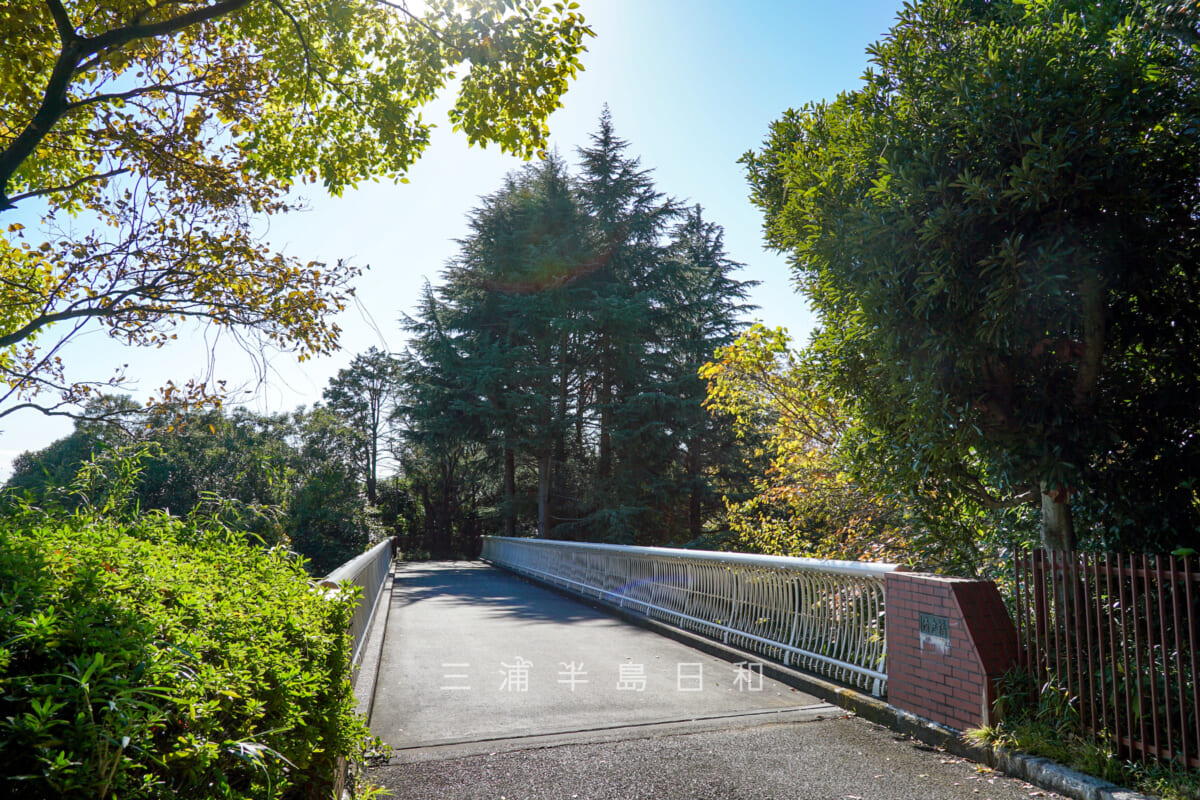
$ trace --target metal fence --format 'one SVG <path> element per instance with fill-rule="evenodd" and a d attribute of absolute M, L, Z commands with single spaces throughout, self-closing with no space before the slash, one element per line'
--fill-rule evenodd
<path fill-rule="evenodd" d="M 886 689 L 886 651 L 884 631 L 884 586 L 886 574 L 898 569 L 897 565 L 809 559 L 691 550 L 607 545 L 488 536 L 483 539 L 482 559 L 586 597 L 599 599 L 763 655 L 882 695 Z"/>
<path fill-rule="evenodd" d="M 330 588 L 347 584 L 360 586 L 362 591 L 350 625 L 353 643 L 352 668 L 358 664 L 379 596 L 383 589 L 389 572 L 393 549 L 392 539 L 388 538 L 351 560 L 338 567 L 321 581 L 321 585 Z"/>
<path fill-rule="evenodd" d="M 1200 642 L 1200 574 L 1195 559 L 1144 555 L 1038 551 L 1017 561 L 1015 597 L 1023 663 L 1040 687 L 1049 684 L 1064 687 L 1085 729 L 1110 736 L 1123 757 L 1171 762 L 1200 769 L 1200 693 L 1197 646 Z"/>

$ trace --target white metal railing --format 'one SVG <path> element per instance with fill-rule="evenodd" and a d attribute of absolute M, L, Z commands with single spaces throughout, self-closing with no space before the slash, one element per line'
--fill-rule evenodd
<path fill-rule="evenodd" d="M 321 581 L 322 586 L 331 588 L 347 584 L 358 585 L 362 591 L 350 625 L 353 645 L 352 668 L 358 664 L 377 602 L 389 572 L 392 556 L 392 538 L 387 538 L 353 559 L 338 567 Z"/>
<path fill-rule="evenodd" d="M 882 695 L 886 690 L 885 575 L 901 568 L 893 564 L 824 560 L 680 549 L 624 546 L 486 536 L 484 540 L 482 559 L 586 597 L 596 598 L 769 657 Z"/>

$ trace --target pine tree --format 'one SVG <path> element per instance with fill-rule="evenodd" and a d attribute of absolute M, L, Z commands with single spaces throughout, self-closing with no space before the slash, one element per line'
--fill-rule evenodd
<path fill-rule="evenodd" d="M 679 213 L 677 205 L 656 189 L 649 171 L 641 168 L 639 158 L 627 156 L 628 143 L 617 137 L 607 107 L 589 147 L 579 148 L 581 174 L 577 183 L 581 206 L 589 218 L 589 233 L 599 262 L 589 282 L 588 343 L 590 381 L 586 407 L 597 432 L 596 497 L 589 528 L 609 540 L 633 542 L 650 509 L 644 504 L 663 448 L 654 446 L 665 425 L 652 386 L 661 368 L 661 348 L 656 341 L 656 296 L 664 255 L 663 235 Z"/>

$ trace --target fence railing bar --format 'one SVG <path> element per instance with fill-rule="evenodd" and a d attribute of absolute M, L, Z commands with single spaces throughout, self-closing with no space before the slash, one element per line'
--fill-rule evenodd
<path fill-rule="evenodd" d="M 1141 712 L 1144 705 L 1140 680 L 1141 670 L 1140 637 L 1140 628 L 1137 597 L 1139 593 L 1137 583 L 1138 576 L 1137 559 L 1136 554 L 1129 554 L 1128 560 L 1129 564 L 1130 596 L 1129 601 L 1130 627 L 1126 632 L 1125 647 L 1129 647 L 1128 641 L 1132 638 L 1133 644 L 1130 658 L 1133 671 L 1127 673 L 1127 682 L 1133 685 L 1131 693 L 1132 701 L 1128 726 L 1130 739 L 1130 755 L 1144 761 L 1144 718 Z"/>
<path fill-rule="evenodd" d="M 1074 553 L 1063 553 L 1066 590 L 1064 594 L 1064 603 L 1066 610 L 1063 620 L 1064 635 L 1067 646 L 1066 656 L 1069 672 L 1072 676 L 1074 688 L 1080 701 L 1081 711 L 1085 716 L 1087 711 L 1082 708 L 1083 696 L 1086 690 L 1083 659 L 1084 651 L 1083 643 L 1085 636 L 1077 625 L 1082 611 L 1079 606 L 1082 595 L 1082 587 L 1079 579 L 1078 558 Z"/>
<path fill-rule="evenodd" d="M 1027 621 L 1023 601 L 1025 594 L 1024 584 L 1022 578 L 1023 573 L 1022 566 L 1025 560 L 1024 556 L 1017 554 L 1014 560 L 1014 600 L 1016 612 L 1015 624 L 1020 645 L 1018 649 L 1018 665 L 1027 672 L 1031 672 L 1028 656 L 1030 642 L 1026 632 Z"/>
<path fill-rule="evenodd" d="M 1121 716 L 1121 700 L 1117 696 L 1117 654 L 1116 613 L 1117 605 L 1112 592 L 1112 558 L 1110 553 L 1104 553 L 1104 606 L 1105 612 L 1104 617 L 1108 622 L 1109 646 L 1109 671 L 1112 683 L 1112 726 L 1109 730 L 1117 730 L 1121 728 L 1120 720 Z M 1106 709 L 1110 704 L 1104 703 Z"/>
<path fill-rule="evenodd" d="M 1124 560 L 1121 554 L 1116 554 L 1117 566 L 1117 580 L 1121 615 L 1120 621 L 1122 677 L 1123 694 L 1125 702 L 1125 723 L 1123 733 L 1128 734 L 1128 745 L 1123 751 L 1126 756 L 1133 756 L 1133 746 L 1132 727 L 1135 716 L 1133 712 L 1133 678 L 1129 666 L 1130 654 L 1128 644 L 1132 637 L 1129 625 L 1130 613 L 1129 602 L 1126 596 L 1126 583 L 1124 579 Z M 1130 556 L 1131 567 L 1129 571 L 1132 576 L 1132 556 Z"/>
<path fill-rule="evenodd" d="M 1163 702 L 1163 715 L 1165 723 L 1165 741 L 1163 745 L 1163 755 L 1167 760 L 1173 757 L 1176 749 L 1174 731 L 1174 711 L 1170 708 L 1171 688 L 1171 676 L 1169 646 L 1170 641 L 1168 636 L 1167 621 L 1168 615 L 1164 590 L 1168 578 L 1164 573 L 1161 555 L 1155 555 L 1155 565 L 1159 628 L 1159 639 L 1162 656 L 1162 674 L 1164 679 L 1162 696 Z M 1163 726 L 1156 725 L 1156 730 L 1161 730 Z M 1155 709 L 1159 708 L 1156 702 Z"/>
<path fill-rule="evenodd" d="M 1052 660 L 1048 672 L 1060 677 L 1062 672 L 1061 659 L 1060 627 L 1061 615 L 1059 608 L 1059 594 L 1055 589 L 1055 581 L 1057 556 L 1050 552 L 1047 566 L 1043 574 L 1043 579 L 1047 581 L 1047 595 L 1052 635 L 1050 651 Z M 1058 678 L 1062 680 L 1065 676 Z"/>
<path fill-rule="evenodd" d="M 1193 741 L 1194 751 L 1197 757 L 1195 763 L 1190 765 L 1200 768 L 1200 671 L 1197 664 L 1197 628 L 1200 624 L 1200 617 L 1193 595 L 1193 572 L 1195 560 L 1191 558 L 1186 558 L 1183 567 L 1185 588 L 1184 592 L 1187 610 L 1190 671 L 1192 694 L 1192 705 L 1195 728 Z"/>
<path fill-rule="evenodd" d="M 1157 758 L 1158 745 L 1157 684 L 1153 674 L 1153 643 L 1154 595 L 1148 556 L 1143 554 L 1141 559 L 1143 584 L 1142 589 L 1145 606 L 1143 633 L 1144 638 L 1140 651 L 1145 660 L 1145 672 L 1139 671 L 1140 676 L 1151 676 L 1150 684 L 1148 688 L 1139 679 L 1139 684 L 1143 686 L 1143 692 L 1150 692 L 1150 713 L 1146 731 L 1143 738 L 1145 755 L 1149 758 Z M 1147 716 L 1144 712 L 1142 716 L 1143 721 L 1147 720 Z"/>
<path fill-rule="evenodd" d="M 1095 648 L 1096 662 L 1092 672 L 1098 671 L 1098 692 L 1092 692 L 1100 698 L 1097 705 L 1100 728 L 1111 730 L 1116 726 L 1110 726 L 1108 720 L 1108 704 L 1103 700 L 1107 695 L 1107 687 L 1108 683 L 1105 662 L 1105 632 L 1099 558 L 1094 554 L 1089 560 L 1093 590 L 1089 607 L 1093 616 L 1093 623 L 1095 630 Z M 1093 711 L 1093 718 L 1097 719 L 1097 712 Z"/>
<path fill-rule="evenodd" d="M 1032 592 L 1033 615 L 1031 619 L 1031 627 L 1033 646 L 1033 673 L 1039 681 L 1048 671 L 1047 665 L 1043 663 L 1048 635 L 1048 611 L 1046 604 L 1044 581 L 1040 569 L 1041 561 L 1044 556 L 1040 550 L 1033 554 L 1030 566 L 1030 572 Z"/>
<path fill-rule="evenodd" d="M 796 647 L 786 647 L 774 640 L 754 635 L 723 624 L 689 616 L 673 611 L 667 611 L 672 616 L 679 617 L 705 628 L 710 628 L 775 648 L 785 649 L 796 655 L 815 660 L 833 667 L 845 669 L 867 678 L 886 681 L 886 672 L 848 664 L 822 654 Z M 550 573 L 528 568 L 521 568 L 520 571 L 549 579 L 553 578 L 555 583 L 566 586 L 574 586 L 581 589 L 596 590 L 596 586 L 576 580 L 563 578 Z M 662 611 L 662 607 L 656 607 L 644 601 L 630 600 L 633 604 Z M 599 590 L 598 593 L 610 598 L 620 597 L 619 593 Z"/>
<path fill-rule="evenodd" d="M 1081 687 L 1086 681 L 1087 689 L 1088 725 L 1095 728 L 1098 716 L 1096 705 L 1096 664 L 1094 639 L 1099 637 L 1093 635 L 1094 620 L 1093 615 L 1093 603 L 1089 600 L 1098 594 L 1097 588 L 1090 585 L 1088 565 L 1091 559 L 1085 555 L 1079 555 L 1077 559 L 1078 574 L 1082 589 L 1078 599 L 1083 606 L 1085 629 L 1084 643 L 1086 648 L 1085 657 L 1079 660 L 1082 666 L 1081 679 Z"/>
<path fill-rule="evenodd" d="M 1186 698 L 1187 681 L 1183 666 L 1181 629 L 1185 618 L 1181 613 L 1179 601 L 1180 595 L 1179 576 L 1176 557 L 1172 554 L 1169 558 L 1169 567 L 1171 575 L 1171 593 L 1174 641 L 1174 652 L 1178 691 L 1175 699 L 1177 707 L 1180 711 L 1180 748 L 1181 762 L 1186 766 L 1188 756 L 1192 751 L 1189 745 L 1189 731 Z"/>
<path fill-rule="evenodd" d="M 321 586 L 331 588 L 344 584 L 353 584 L 361 587 L 362 593 L 351 619 L 350 630 L 352 641 L 351 665 L 358 665 L 366 639 L 366 635 L 373 619 L 377 602 L 389 572 L 391 561 L 392 540 L 388 538 L 380 542 L 373 547 L 341 565 L 320 581 Z"/>
<path fill-rule="evenodd" d="M 1170 555 L 1037 552 L 1014 559 L 1014 604 L 1021 647 L 1020 662 L 1041 685 L 1057 679 L 1086 729 L 1111 735 L 1121 756 L 1145 762 L 1153 760 L 1200 768 L 1200 615 L 1196 559 Z M 843 594 L 842 599 L 856 608 L 854 595 Z"/>
<path fill-rule="evenodd" d="M 671 624 L 810 668 L 881 694 L 886 688 L 886 646 L 879 619 L 871 616 L 869 609 L 882 606 L 883 577 L 898 568 L 893 565 L 868 565 L 734 554 L 727 562 L 721 553 L 484 537 L 484 559 L 585 596 L 602 598 Z"/>

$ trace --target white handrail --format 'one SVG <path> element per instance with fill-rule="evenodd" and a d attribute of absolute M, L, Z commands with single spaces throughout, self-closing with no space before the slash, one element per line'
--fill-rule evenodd
<path fill-rule="evenodd" d="M 373 547 L 338 567 L 321 581 L 321 586 L 332 588 L 348 583 L 359 586 L 363 589 L 350 624 L 353 647 L 351 665 L 355 667 L 359 661 L 377 602 L 389 572 L 392 556 L 392 539 L 388 537 Z"/>
<path fill-rule="evenodd" d="M 884 576 L 901 568 L 894 564 L 826 560 L 666 548 L 639 547 L 485 536 L 482 559 L 584 596 L 639 610 L 646 615 L 870 691 L 880 697 L 886 690 L 886 640 L 884 634 Z"/>

